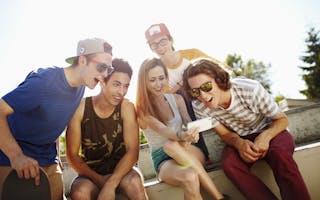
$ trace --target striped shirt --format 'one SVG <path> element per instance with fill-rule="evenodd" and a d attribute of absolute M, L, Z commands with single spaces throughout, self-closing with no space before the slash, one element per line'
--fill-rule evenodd
<path fill-rule="evenodd" d="M 279 107 L 272 97 L 263 87 L 260 83 L 254 80 L 243 78 L 236 78 L 231 81 L 232 82 L 231 93 L 231 102 L 230 106 L 226 109 L 220 107 L 212 109 L 208 108 L 203 103 L 198 100 L 194 100 L 192 103 L 195 114 L 198 119 L 206 117 L 212 117 L 212 128 L 216 127 L 217 125 L 222 124 L 230 130 L 233 131 L 241 136 L 249 135 L 250 134 L 260 132 L 268 127 L 272 123 L 272 119 L 276 117 L 281 111 Z"/>

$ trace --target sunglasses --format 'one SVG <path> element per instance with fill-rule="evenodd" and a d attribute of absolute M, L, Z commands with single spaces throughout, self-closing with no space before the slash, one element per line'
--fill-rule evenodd
<path fill-rule="evenodd" d="M 150 44 L 150 48 L 153 50 L 157 49 L 159 46 L 160 44 L 160 46 L 164 46 L 168 44 L 169 40 L 168 38 L 165 38 L 161 39 L 159 42 L 155 43 L 157 42 L 151 43 Z"/>
<path fill-rule="evenodd" d="M 111 74 L 114 70 L 114 67 L 112 65 L 108 66 L 107 64 L 103 63 L 101 63 L 93 59 L 91 59 L 89 60 L 97 64 L 97 70 L 99 73 L 106 72 L 107 72 L 107 75 Z"/>
<path fill-rule="evenodd" d="M 212 82 L 211 81 L 207 81 L 209 82 L 206 82 L 199 86 L 201 87 L 197 88 L 193 88 L 189 90 L 190 95 L 195 98 L 199 97 L 201 93 L 201 91 L 206 92 L 208 92 L 212 90 L 213 88 Z"/>

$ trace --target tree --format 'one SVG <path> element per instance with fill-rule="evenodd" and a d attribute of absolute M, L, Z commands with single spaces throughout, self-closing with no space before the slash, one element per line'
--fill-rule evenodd
<path fill-rule="evenodd" d="M 257 62 L 252 59 L 248 60 L 245 64 L 240 55 L 235 54 L 231 55 L 229 54 L 226 59 L 226 64 L 230 66 L 232 68 L 233 72 L 236 77 L 242 76 L 259 81 L 264 87 L 267 91 L 271 93 L 270 89 L 271 87 L 271 82 L 269 79 L 269 68 L 271 68 L 270 64 L 266 65 L 262 62 Z"/>
<path fill-rule="evenodd" d="M 320 42 L 319 31 L 317 31 L 313 28 L 311 28 L 308 33 L 308 37 L 305 41 L 307 46 L 307 50 L 305 51 L 306 55 L 302 56 L 301 57 L 300 59 L 308 65 L 304 66 L 298 66 L 303 70 L 304 74 L 302 76 L 302 77 L 305 82 L 308 88 L 299 92 L 307 97 L 307 99 L 320 98 Z"/>

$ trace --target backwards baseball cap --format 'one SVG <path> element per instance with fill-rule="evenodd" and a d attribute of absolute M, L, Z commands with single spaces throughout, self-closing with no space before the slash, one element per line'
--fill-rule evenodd
<path fill-rule="evenodd" d="M 70 57 L 66 59 L 66 62 L 70 64 L 73 64 L 75 58 L 82 55 L 87 55 L 97 53 L 104 53 L 102 52 L 108 53 L 112 55 L 112 47 L 109 43 L 102 39 L 98 38 L 92 38 L 88 39 L 81 40 L 78 42 L 77 51 L 77 56 Z"/>
<path fill-rule="evenodd" d="M 146 38 L 148 42 L 149 42 L 161 36 L 169 36 L 170 34 L 170 33 L 165 24 L 161 23 L 160 24 L 156 24 L 152 25 L 146 30 L 145 35 Z"/>

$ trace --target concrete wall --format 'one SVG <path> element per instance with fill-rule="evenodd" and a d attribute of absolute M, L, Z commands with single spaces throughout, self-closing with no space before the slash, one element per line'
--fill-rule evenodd
<path fill-rule="evenodd" d="M 320 103 L 320 100 L 318 99 L 309 100 L 303 99 L 290 99 L 286 98 L 288 99 L 283 99 L 283 100 L 279 102 L 279 105 L 282 110 L 285 111 L 297 108 L 314 104 L 319 103 Z"/>
<path fill-rule="evenodd" d="M 289 131 L 292 133 L 297 145 L 299 146 L 315 141 L 320 140 L 320 103 L 316 103 L 318 104 L 314 104 L 297 108 L 286 111 L 286 113 L 289 119 Z"/>

